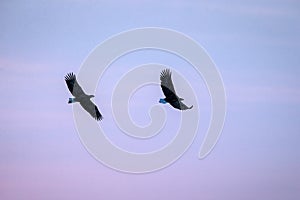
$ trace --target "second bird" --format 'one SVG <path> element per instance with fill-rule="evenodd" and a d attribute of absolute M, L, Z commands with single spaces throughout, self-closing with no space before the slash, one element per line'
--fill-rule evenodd
<path fill-rule="evenodd" d="M 166 98 L 162 99 L 162 97 L 159 101 L 159 103 L 165 104 L 168 103 L 174 107 L 175 108 L 181 110 L 185 110 L 190 109 L 194 106 L 193 105 L 189 107 L 187 106 L 182 102 L 184 99 L 177 96 L 177 95 L 174 88 L 171 75 L 172 75 L 170 70 L 168 69 L 164 69 L 161 73 L 160 77 L 161 83 L 161 87 Z"/>

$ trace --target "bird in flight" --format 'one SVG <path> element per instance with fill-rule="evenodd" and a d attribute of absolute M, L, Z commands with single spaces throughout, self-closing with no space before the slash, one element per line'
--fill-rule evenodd
<path fill-rule="evenodd" d="M 177 96 L 177 95 L 174 88 L 171 76 L 172 75 L 170 69 L 164 69 L 161 73 L 160 77 L 161 83 L 161 87 L 164 94 L 166 98 L 162 99 L 162 97 L 159 101 L 159 103 L 165 104 L 168 103 L 174 107 L 175 108 L 181 110 L 185 110 L 190 109 L 194 106 L 193 105 L 189 107 L 187 106 L 182 102 L 184 99 Z"/>
<path fill-rule="evenodd" d="M 88 95 L 84 93 L 84 92 L 78 83 L 76 79 L 76 78 L 75 74 L 71 73 L 69 73 L 65 76 L 65 80 L 69 90 L 71 93 L 75 98 L 69 98 L 68 104 L 73 103 L 79 102 L 82 107 L 94 118 L 98 121 L 103 119 L 103 117 L 99 111 L 97 107 L 90 99 L 91 98 L 95 96 L 93 95 Z"/>

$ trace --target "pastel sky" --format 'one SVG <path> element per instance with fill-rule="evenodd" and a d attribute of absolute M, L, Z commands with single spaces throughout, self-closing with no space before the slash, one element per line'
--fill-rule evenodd
<path fill-rule="evenodd" d="M 167 199 L 208 199 L 212 200 L 227 199 L 276 199 L 294 200 L 300 197 L 300 105 L 300 2 L 295 0 L 239 0 L 163 1 L 138 0 L 128 1 L 67 0 L 40 1 L 34 0 L 23 1 L 12 0 L 1 0 L 0 5 L 0 94 L 0 199 Z M 95 101 L 105 115 L 105 120 L 100 122 L 104 129 L 112 131 L 108 136 L 116 145 L 136 151 L 151 151 L 168 142 L 172 135 L 160 136 L 150 141 L 142 141 L 124 136 L 115 126 L 112 119 L 109 95 L 120 77 L 134 66 L 150 62 L 163 63 L 181 73 L 197 92 L 200 107 L 202 108 L 198 134 L 188 151 L 177 161 L 167 168 L 148 174 L 134 175 L 115 171 L 96 161 L 86 150 L 79 139 L 73 118 L 72 106 L 67 104 L 67 100 L 70 95 L 64 81 L 65 74 L 69 72 L 77 73 L 84 60 L 96 46 L 111 36 L 130 29 L 143 27 L 159 27 L 177 30 L 191 37 L 203 47 L 214 61 L 222 76 L 226 90 L 227 100 L 227 114 L 224 128 L 219 141 L 209 156 L 202 160 L 197 159 L 199 149 L 209 122 L 210 99 L 202 78 L 194 72 L 189 65 L 174 55 L 153 50 L 134 52 L 119 59 L 107 71 L 97 88 Z M 148 109 L 162 96 L 159 86 L 150 85 L 137 91 L 130 102 L 129 111 L 136 123 L 143 125 L 149 123 Z M 165 132 L 178 120 L 178 112 L 165 105 L 165 109 L 169 117 Z"/>

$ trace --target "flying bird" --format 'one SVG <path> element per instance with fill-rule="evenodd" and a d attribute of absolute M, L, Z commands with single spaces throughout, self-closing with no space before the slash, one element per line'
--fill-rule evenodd
<path fill-rule="evenodd" d="M 161 73 L 160 77 L 161 83 L 161 87 L 164 94 L 166 98 L 162 99 L 162 97 L 159 101 L 159 103 L 165 104 L 168 103 L 174 107 L 175 108 L 181 110 L 185 110 L 190 109 L 194 106 L 193 105 L 189 107 L 187 106 L 182 102 L 184 99 L 177 96 L 177 95 L 174 88 L 171 76 L 172 75 L 170 69 L 164 69 Z"/>
<path fill-rule="evenodd" d="M 97 107 L 90 99 L 91 98 L 95 96 L 93 95 L 89 95 L 85 94 L 85 93 L 77 82 L 75 74 L 71 73 L 69 73 L 65 76 L 65 80 L 69 90 L 71 93 L 75 98 L 69 98 L 68 104 L 73 103 L 79 102 L 82 107 L 94 118 L 98 121 L 103 119 L 103 117 L 99 111 Z"/>

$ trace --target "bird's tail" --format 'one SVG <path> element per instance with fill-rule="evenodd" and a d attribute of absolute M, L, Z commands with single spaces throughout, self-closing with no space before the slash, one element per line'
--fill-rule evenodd
<path fill-rule="evenodd" d="M 75 103 L 75 98 L 69 98 L 68 104 L 69 103 L 70 104 L 71 103 Z"/>

